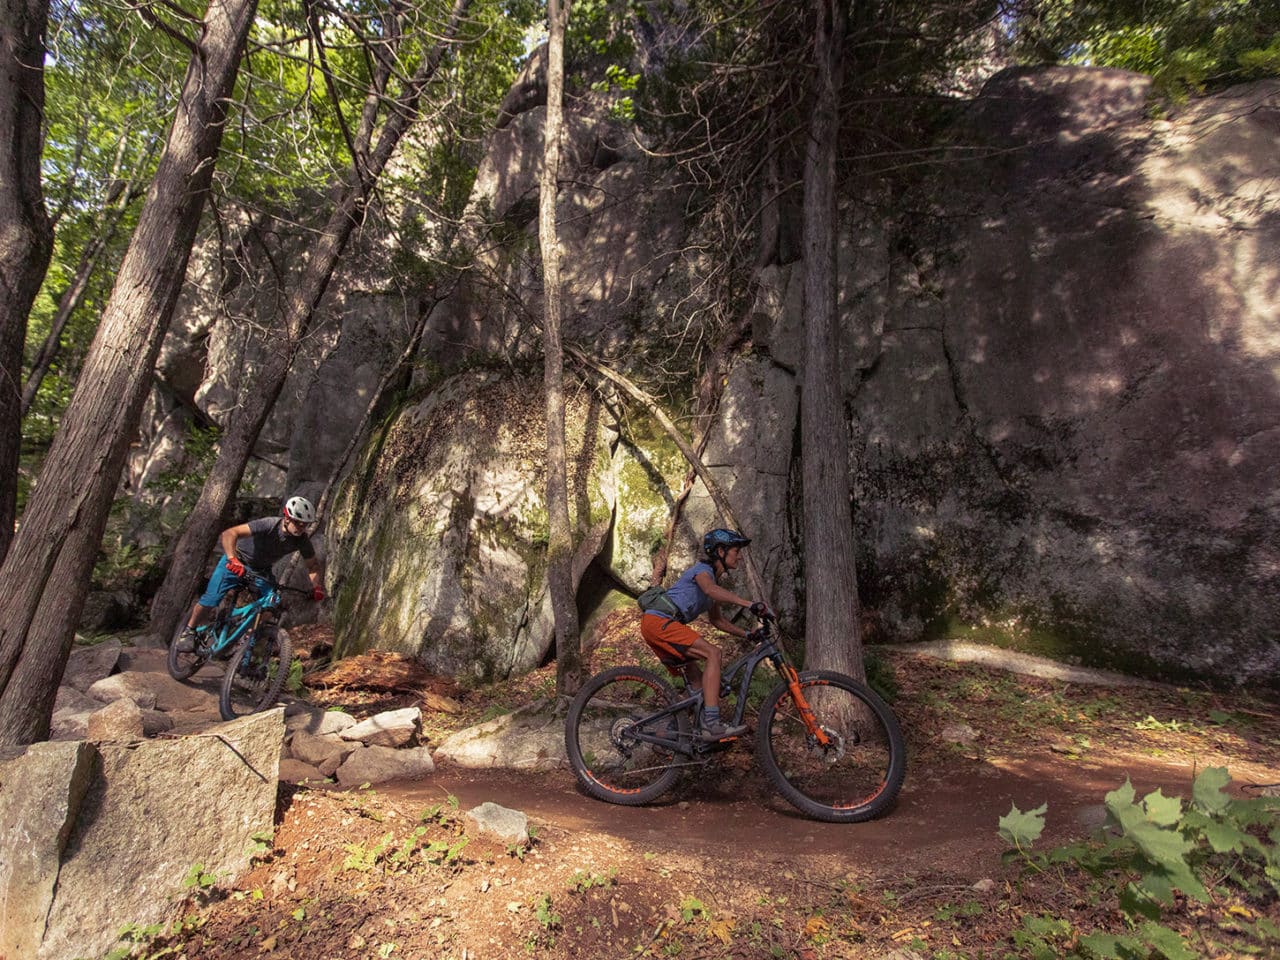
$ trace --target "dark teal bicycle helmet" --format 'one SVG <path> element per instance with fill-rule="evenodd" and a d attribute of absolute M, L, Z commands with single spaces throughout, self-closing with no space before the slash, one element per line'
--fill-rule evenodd
<path fill-rule="evenodd" d="M 750 544 L 751 540 L 735 530 L 724 528 L 717 528 L 706 533 L 703 539 L 703 551 L 709 561 L 714 561 L 721 558 L 721 550 L 727 550 L 734 547 L 744 547 Z"/>

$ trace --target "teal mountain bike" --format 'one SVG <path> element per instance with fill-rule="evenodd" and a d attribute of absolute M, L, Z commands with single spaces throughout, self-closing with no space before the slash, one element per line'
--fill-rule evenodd
<path fill-rule="evenodd" d="M 773 635 L 772 617 L 764 617 L 753 650 L 723 669 L 721 695 L 736 694 L 736 708 L 725 724 L 742 725 L 752 676 L 759 665 L 768 661 L 782 678 L 759 706 L 755 737 L 756 759 L 783 798 L 807 816 L 829 822 L 860 822 L 879 816 L 893 804 L 905 779 L 906 747 L 898 721 L 885 701 L 862 682 L 833 671 L 796 671 Z M 639 666 L 618 666 L 588 679 L 571 704 L 566 719 L 566 750 L 580 788 L 596 799 L 624 805 L 648 804 L 670 789 L 683 771 L 703 768 L 720 752 L 733 746 L 737 738 L 705 743 L 697 734 L 702 691 L 678 693 L 665 679 Z"/>
<path fill-rule="evenodd" d="M 258 587 L 243 586 L 228 593 L 218 607 L 211 622 L 198 628 L 195 649 L 189 652 L 179 652 L 177 641 L 187 622 L 184 616 L 169 644 L 167 662 L 169 674 L 178 681 L 186 681 L 211 659 L 227 659 L 227 666 L 220 689 L 219 707 L 222 718 L 228 720 L 258 712 L 276 703 L 287 679 L 292 661 L 292 647 L 289 636 L 277 626 L 283 591 L 308 592 L 279 584 L 270 576 L 246 567 L 245 578 L 253 578 Z"/>

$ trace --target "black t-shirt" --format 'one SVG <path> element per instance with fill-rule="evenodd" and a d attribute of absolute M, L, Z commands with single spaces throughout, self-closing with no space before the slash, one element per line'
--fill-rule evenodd
<path fill-rule="evenodd" d="M 314 557 L 314 549 L 309 538 L 305 535 L 291 536 L 284 533 L 282 517 L 263 517 L 248 522 L 251 535 L 237 539 L 236 552 L 242 563 L 261 572 L 269 572 L 276 562 L 296 551 L 307 559 Z"/>

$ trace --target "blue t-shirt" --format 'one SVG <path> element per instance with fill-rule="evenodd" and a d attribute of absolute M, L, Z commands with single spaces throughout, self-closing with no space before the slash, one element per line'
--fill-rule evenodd
<path fill-rule="evenodd" d="M 702 572 L 709 574 L 714 582 L 715 578 L 714 568 L 708 563 L 700 562 L 687 569 L 671 587 L 667 588 L 666 594 L 676 605 L 682 614 L 677 618 L 683 623 L 689 623 L 709 610 L 715 602 L 698 586 L 695 577 Z M 666 616 L 662 611 L 651 611 Z"/>

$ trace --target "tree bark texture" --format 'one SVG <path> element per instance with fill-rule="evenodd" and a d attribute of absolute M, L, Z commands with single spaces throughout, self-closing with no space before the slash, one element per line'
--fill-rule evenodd
<path fill-rule="evenodd" d="M 0 573 L 6 596 L 0 610 L 0 745 L 28 744 L 47 737 L 53 703 L 88 588 L 90 574 L 130 442 L 151 383 L 153 367 L 176 302 L 221 143 L 229 96 L 257 5 L 256 0 L 213 0 L 206 13 L 164 152 L 71 401 L 47 457 L 39 481 Z"/>
<path fill-rule="evenodd" d="M 421 95 L 453 47 L 453 42 L 470 0 L 455 0 L 445 32 L 395 101 L 387 103 L 378 80 L 368 96 L 354 144 L 353 166 L 332 213 L 312 246 L 306 268 L 286 299 L 277 337 L 269 341 L 265 361 L 251 382 L 241 389 L 241 403 L 219 443 L 217 457 L 178 542 L 164 580 L 152 604 L 150 632 L 169 640 L 189 605 L 260 432 L 284 386 L 292 362 L 307 333 L 352 232 L 363 219 L 371 191 L 417 113 Z M 378 108 L 385 108 L 388 117 L 370 153 Z"/>
<path fill-rule="evenodd" d="M 860 613 L 855 570 L 848 459 L 849 443 L 841 387 L 837 301 L 837 255 L 836 154 L 839 129 L 839 92 L 843 74 L 842 51 L 845 28 L 844 0 L 814 0 L 814 97 L 805 157 L 803 210 L 805 347 L 801 402 L 801 417 L 806 645 L 806 668 L 834 670 L 865 679 L 861 648 Z"/>
<path fill-rule="evenodd" d="M 554 618 L 557 664 L 557 694 L 568 698 L 577 692 L 583 678 L 576 597 L 573 582 L 573 531 L 568 502 L 563 346 L 561 341 L 562 293 L 556 209 L 558 189 L 559 149 L 563 122 L 564 38 L 571 0 L 548 0 L 547 101 L 543 135 L 543 161 L 539 191 L 539 231 L 544 287 L 543 339 L 547 461 L 546 494 L 549 521 L 548 580 Z"/>
<path fill-rule="evenodd" d="M 28 316 L 49 264 L 53 245 L 53 228 L 46 211 L 41 182 L 42 129 L 45 93 L 43 72 L 48 0 L 0 0 L 0 146 L 0 562 L 4 559 L 14 533 L 21 422 L 21 372 Z"/>

